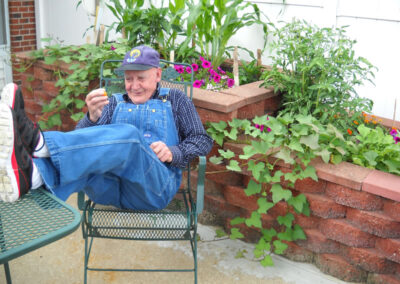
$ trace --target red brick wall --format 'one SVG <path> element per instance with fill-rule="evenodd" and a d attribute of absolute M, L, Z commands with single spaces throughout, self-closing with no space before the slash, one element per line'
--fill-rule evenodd
<path fill-rule="evenodd" d="M 400 194 L 398 190 L 400 183 L 400 178 L 394 175 L 393 186 L 395 191 L 392 195 L 395 199 L 386 198 L 363 190 L 363 182 L 368 179 L 368 174 L 376 171 L 366 169 L 349 163 L 345 163 L 327 168 L 325 164 L 315 164 L 319 178 L 318 182 L 310 179 L 301 180 L 296 182 L 294 188 L 290 188 L 295 196 L 300 193 L 306 194 L 310 207 L 311 213 L 309 217 L 295 214 L 295 222 L 302 227 L 308 239 L 289 243 L 285 256 L 293 260 L 313 263 L 323 272 L 346 281 L 366 283 L 400 283 Z M 208 163 L 206 172 L 205 197 L 205 210 L 229 230 L 230 226 L 230 220 L 238 216 L 249 217 L 252 211 L 258 208 L 256 196 L 247 197 L 244 191 L 250 179 L 249 173 L 228 172 L 216 174 L 211 172 L 222 172 L 226 167 L 222 165 L 215 165 Z M 286 215 L 288 208 L 285 202 L 278 202 L 263 218 L 263 225 L 280 230 L 279 226 L 274 220 L 279 216 Z M 242 226 L 241 231 L 246 236 L 246 240 L 251 242 L 258 241 L 260 234 L 257 229 Z M 225 146 L 234 152 L 239 153 L 240 146 L 233 144 Z M 279 170 L 286 172 L 291 170 L 281 165 Z M 383 181 L 376 180 L 377 185 Z M 350 175 L 354 180 L 347 179 Z"/>
<path fill-rule="evenodd" d="M 25 51 L 35 50 L 37 48 L 36 43 L 36 35 L 35 12 L 35 6 L 33 0 L 9 0 L 8 3 L 9 9 L 10 29 L 11 49 L 11 53 L 14 54 L 18 52 Z M 21 83 L 21 77 L 20 73 L 15 70 L 20 67 L 19 63 L 13 60 L 13 81 L 17 83 Z"/>

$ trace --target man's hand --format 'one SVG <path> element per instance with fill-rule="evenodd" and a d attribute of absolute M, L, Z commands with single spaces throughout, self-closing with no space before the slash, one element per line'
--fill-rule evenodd
<path fill-rule="evenodd" d="M 150 146 L 150 147 L 154 152 L 157 156 L 161 162 L 171 162 L 172 160 L 172 153 L 166 144 L 160 141 L 156 141 L 158 142 L 153 142 Z"/>
<path fill-rule="evenodd" d="M 89 117 L 92 122 L 97 122 L 100 117 L 102 113 L 102 111 L 105 105 L 109 103 L 107 95 L 105 89 L 98 89 L 91 91 L 86 97 L 85 101 L 88 108 L 89 113 Z"/>

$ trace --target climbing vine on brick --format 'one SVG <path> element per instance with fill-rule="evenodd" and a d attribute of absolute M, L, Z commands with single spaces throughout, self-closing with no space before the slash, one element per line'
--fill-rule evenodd
<path fill-rule="evenodd" d="M 231 221 L 232 228 L 230 232 L 230 239 L 244 238 L 240 230 L 240 225 L 255 228 L 261 232 L 261 237 L 255 247 L 254 252 L 254 257 L 259 260 L 263 266 L 270 266 L 274 264 L 270 253 L 282 254 L 289 247 L 284 241 L 293 241 L 306 238 L 302 228 L 294 222 L 296 214 L 303 214 L 309 217 L 310 211 L 305 194 L 295 194 L 291 189 L 297 180 L 308 178 L 318 181 L 315 168 L 310 164 L 311 160 L 319 156 L 326 162 L 333 161 L 335 155 L 341 155 L 345 141 L 342 134 L 332 125 L 324 126 L 312 116 L 299 115 L 293 116 L 286 115 L 277 118 L 267 116 L 257 117 L 251 120 L 234 119 L 228 122 L 208 123 L 207 131 L 221 148 L 218 150 L 219 156 L 210 157 L 210 162 L 217 164 L 225 164 L 227 170 L 239 172 L 248 171 L 252 173 L 252 178 L 244 191 L 247 196 L 257 196 L 258 209 L 253 211 L 249 217 L 237 217 Z M 266 227 L 263 223 L 263 215 L 268 215 L 269 210 L 280 202 L 287 202 L 287 213 L 276 218 L 279 227 Z M 224 142 L 244 143 L 243 153 L 237 154 L 228 149 L 224 149 Z M 276 167 L 278 161 L 290 165 L 291 172 L 283 172 Z"/>

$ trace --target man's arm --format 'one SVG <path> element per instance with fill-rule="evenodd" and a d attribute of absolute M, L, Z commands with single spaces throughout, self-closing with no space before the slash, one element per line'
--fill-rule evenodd
<path fill-rule="evenodd" d="M 76 127 L 76 129 L 100 125 L 110 124 L 111 122 L 113 112 L 116 106 L 116 101 L 115 97 L 112 96 L 108 98 L 109 103 L 105 105 L 102 109 L 101 115 L 95 123 L 91 119 L 89 112 L 86 114 L 84 118 L 79 121 Z"/>
<path fill-rule="evenodd" d="M 176 103 L 175 110 L 177 114 L 176 126 L 179 132 L 181 140 L 180 144 L 176 146 L 171 146 L 169 147 L 172 154 L 172 158 L 171 165 L 177 167 L 183 168 L 194 158 L 203 155 L 207 155 L 210 151 L 213 145 L 213 141 L 210 136 L 206 133 L 199 116 L 191 100 L 186 96 L 183 93 L 182 96 L 178 96 Z"/>

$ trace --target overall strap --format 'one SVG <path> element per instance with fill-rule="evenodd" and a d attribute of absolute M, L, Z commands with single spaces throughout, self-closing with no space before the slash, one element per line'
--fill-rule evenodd
<path fill-rule="evenodd" d="M 120 101 L 124 101 L 123 96 L 123 94 L 119 93 L 114 94 L 113 95 L 116 99 L 117 103 L 122 102 Z"/>
<path fill-rule="evenodd" d="M 171 88 L 160 88 L 159 95 L 160 98 L 164 99 L 168 96 L 170 89 Z"/>

